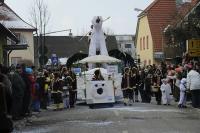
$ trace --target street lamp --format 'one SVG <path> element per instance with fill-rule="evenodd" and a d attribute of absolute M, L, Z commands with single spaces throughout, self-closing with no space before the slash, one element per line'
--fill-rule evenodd
<path fill-rule="evenodd" d="M 69 36 L 72 37 L 73 35 L 71 31 L 71 29 L 69 29 L 70 33 L 69 31 Z"/>
<path fill-rule="evenodd" d="M 134 11 L 141 12 L 145 11 L 143 10 L 138 8 L 134 8 Z"/>

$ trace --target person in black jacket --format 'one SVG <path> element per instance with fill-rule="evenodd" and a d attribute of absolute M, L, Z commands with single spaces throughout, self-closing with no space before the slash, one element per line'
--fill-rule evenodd
<path fill-rule="evenodd" d="M 7 107 L 7 111 L 10 115 L 11 112 L 12 100 L 12 85 L 7 75 L 8 75 L 9 70 L 6 66 L 0 65 L 0 71 L 1 75 L 0 79 L 1 81 L 5 86 L 6 99 Z"/>
<path fill-rule="evenodd" d="M 130 105 L 131 107 L 133 100 L 133 85 L 131 73 L 130 68 L 126 67 L 124 70 L 124 73 L 122 79 L 121 86 L 123 94 L 124 102 L 124 104 L 125 106 Z"/>
<path fill-rule="evenodd" d="M 145 85 L 145 103 L 150 103 L 151 101 L 151 92 L 152 78 L 152 74 L 150 70 L 147 70 L 146 72 L 144 81 Z"/>
<path fill-rule="evenodd" d="M 135 102 L 139 102 L 138 98 L 139 92 L 137 85 L 137 81 L 138 83 L 137 79 L 138 73 L 138 69 L 136 67 L 132 67 L 131 70 L 131 76 L 132 82 L 131 80 L 132 84 L 132 87 L 134 92 L 133 97 L 133 101 Z"/>
<path fill-rule="evenodd" d="M 25 84 L 23 80 L 19 74 L 15 72 L 15 68 L 11 68 L 11 70 L 8 76 L 12 84 L 12 104 L 11 111 L 12 119 L 15 120 L 21 119 L 20 114 L 21 116 L 22 106 L 24 94 Z"/>
<path fill-rule="evenodd" d="M 69 73 L 69 75 L 72 79 L 72 87 L 73 88 L 69 89 L 69 96 L 70 108 L 76 107 L 75 106 L 75 105 L 77 97 L 77 85 L 76 74 L 70 69 L 68 69 Z"/>
<path fill-rule="evenodd" d="M 25 84 L 24 91 L 23 101 L 21 115 L 24 116 L 31 116 L 31 82 L 28 77 L 28 75 L 26 71 L 26 66 L 27 65 L 23 64 L 17 68 L 19 73 L 23 80 Z"/>
<path fill-rule="evenodd" d="M 54 78 L 52 84 L 52 98 L 54 102 L 54 106 L 55 106 L 54 110 L 59 110 L 63 109 L 63 101 L 62 97 L 63 91 L 62 80 L 60 78 L 60 74 L 56 72 L 54 74 Z"/>
<path fill-rule="evenodd" d="M 137 79 L 137 86 L 136 86 L 140 93 L 141 98 L 142 102 L 145 102 L 145 95 L 144 84 L 145 74 L 143 69 L 139 69 L 141 70 L 138 70 Z"/>
<path fill-rule="evenodd" d="M 6 95 L 6 88 L 2 81 L 2 77 L 3 77 L 1 73 L 0 74 L 0 132 L 3 133 L 11 133 L 13 130 L 13 123 L 10 118 L 8 118 L 7 106 Z"/>

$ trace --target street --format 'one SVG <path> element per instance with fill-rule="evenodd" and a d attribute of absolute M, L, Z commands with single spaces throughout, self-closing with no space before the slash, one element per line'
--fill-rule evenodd
<path fill-rule="evenodd" d="M 117 104 L 112 108 L 106 108 L 90 109 L 85 105 L 77 105 L 75 108 L 66 110 L 58 111 L 51 111 L 53 110 L 44 111 L 32 117 L 32 123 L 28 126 L 16 129 L 14 132 L 19 133 L 199 133 L 200 125 L 200 109 L 195 109 L 190 107 L 186 109 L 178 109 L 176 105 L 167 106 L 161 105 L 156 105 L 153 103 L 149 104 L 143 103 L 134 103 L 133 106 L 125 106 L 122 104 Z"/>

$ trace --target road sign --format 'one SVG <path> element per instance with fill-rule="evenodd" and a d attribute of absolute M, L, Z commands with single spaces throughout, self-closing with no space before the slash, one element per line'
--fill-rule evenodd
<path fill-rule="evenodd" d="M 81 73 L 81 68 L 73 68 L 73 72 L 77 74 Z"/>
<path fill-rule="evenodd" d="M 188 52 L 191 57 L 200 57 L 200 50 L 196 51 L 192 51 Z"/>
<path fill-rule="evenodd" d="M 108 74 L 117 74 L 118 72 L 118 66 L 116 65 L 108 65 L 107 68 Z"/>
<path fill-rule="evenodd" d="M 187 50 L 188 50 L 189 56 L 194 57 L 200 57 L 200 39 L 190 39 L 189 41 L 188 39 L 188 43 Z"/>

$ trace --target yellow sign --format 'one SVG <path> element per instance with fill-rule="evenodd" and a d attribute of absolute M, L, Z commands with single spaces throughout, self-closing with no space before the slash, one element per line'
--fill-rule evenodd
<path fill-rule="evenodd" d="M 192 51 L 192 50 L 188 52 L 191 57 L 200 57 L 200 50 L 197 51 L 197 50 Z"/>
<path fill-rule="evenodd" d="M 200 57 L 200 39 L 190 39 L 192 40 L 188 40 L 188 52 L 191 57 Z"/>

